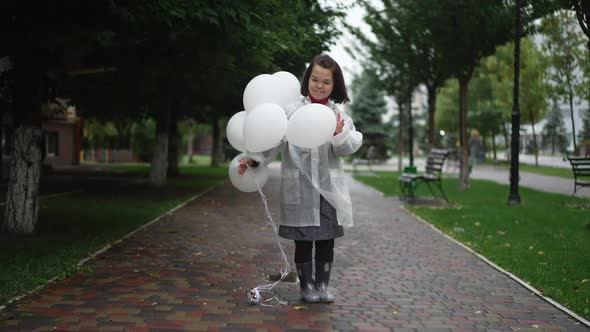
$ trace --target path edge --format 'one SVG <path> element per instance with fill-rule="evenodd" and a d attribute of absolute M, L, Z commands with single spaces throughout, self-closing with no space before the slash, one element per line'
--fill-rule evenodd
<path fill-rule="evenodd" d="M 515 275 L 499 266 L 484 256 L 474 251 L 474 250 L 448 235 L 408 209 L 404 205 L 400 205 L 401 209 L 435 231 L 469 252 L 496 270 L 506 275 L 513 280 L 539 297 L 586 326 L 586 327 L 590 327 L 590 322 L 564 306 L 552 299 L 543 295 L 541 292 L 526 282 Z"/>
<path fill-rule="evenodd" d="M 90 254 L 86 257 L 78 261 L 78 262 L 75 266 L 78 268 L 112 248 L 113 246 L 121 243 L 138 232 L 147 228 L 156 223 L 165 217 L 172 214 L 181 208 L 218 187 L 224 184 L 223 183 L 219 183 L 213 185 L 198 193 L 190 197 L 176 206 L 153 219 L 145 224 L 139 226 L 134 230 L 120 238 L 106 245 L 100 249 Z M 17 295 L 0 306 L 0 311 L 3 311 L 6 307 L 12 303 L 20 300 L 25 297 L 33 294 L 41 290 L 59 279 L 59 276 L 55 276 L 43 284 L 38 286 L 31 290 L 19 295 Z"/>

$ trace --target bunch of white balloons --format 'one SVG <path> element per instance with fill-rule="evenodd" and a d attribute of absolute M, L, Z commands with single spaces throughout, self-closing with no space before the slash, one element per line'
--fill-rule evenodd
<path fill-rule="evenodd" d="M 336 127 L 336 118 L 332 110 L 323 104 L 310 104 L 297 108 L 288 119 L 286 111 L 295 105 L 299 106 L 300 96 L 300 84 L 297 78 L 289 72 L 280 71 L 273 74 L 262 74 L 255 77 L 248 83 L 244 91 L 243 98 L 244 110 L 233 115 L 227 124 L 226 133 L 229 143 L 237 150 L 244 152 L 233 159 L 229 168 L 229 176 L 232 183 L 237 189 L 247 192 L 257 191 L 258 187 L 262 188 L 268 179 L 268 170 L 266 166 L 256 167 L 251 174 L 248 170 L 242 175 L 238 174 L 239 161 L 247 153 L 263 152 L 279 145 L 285 136 L 291 144 L 304 148 L 315 148 L 327 142 L 331 138 Z"/>

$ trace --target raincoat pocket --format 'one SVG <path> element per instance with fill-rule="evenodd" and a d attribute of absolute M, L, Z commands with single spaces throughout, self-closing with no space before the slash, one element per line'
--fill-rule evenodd
<path fill-rule="evenodd" d="M 340 194 L 346 192 L 347 190 L 346 181 L 340 169 L 329 169 L 329 176 L 331 184 L 331 191 L 336 194 Z"/>
<path fill-rule="evenodd" d="M 301 204 L 301 194 L 299 176 L 299 169 L 282 169 L 282 199 L 284 204 Z"/>

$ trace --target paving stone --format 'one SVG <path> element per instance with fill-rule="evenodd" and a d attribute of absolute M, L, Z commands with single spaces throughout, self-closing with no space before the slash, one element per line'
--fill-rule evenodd
<path fill-rule="evenodd" d="M 253 287 L 269 283 L 267 275 L 276 275 L 282 266 L 278 248 L 271 228 L 264 224 L 263 208 L 258 193 L 241 193 L 228 183 L 208 193 L 146 229 L 135 234 L 88 263 L 89 268 L 70 278 L 56 282 L 0 311 L 0 331 L 84 330 L 93 331 L 253 331 L 257 332 L 306 331 L 590 331 L 565 314 L 405 212 L 396 198 L 384 197 L 372 189 L 351 180 L 350 185 L 355 217 L 355 228 L 345 230 L 345 236 L 336 240 L 334 268 L 331 283 L 337 298 L 334 304 L 308 304 L 300 301 L 298 284 L 285 281 L 266 297 L 276 296 L 290 303 L 277 306 L 254 306 L 247 303 L 246 292 Z M 278 169 L 271 169 L 273 176 L 264 189 L 274 219 L 279 197 Z M 291 241 L 281 239 L 291 264 L 294 249 Z"/>

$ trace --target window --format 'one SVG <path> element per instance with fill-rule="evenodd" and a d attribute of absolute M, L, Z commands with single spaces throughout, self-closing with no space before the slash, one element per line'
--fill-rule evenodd
<path fill-rule="evenodd" d="M 58 156 L 59 154 L 59 137 L 58 132 L 46 132 L 45 135 L 45 140 L 46 156 L 51 157 Z"/>

